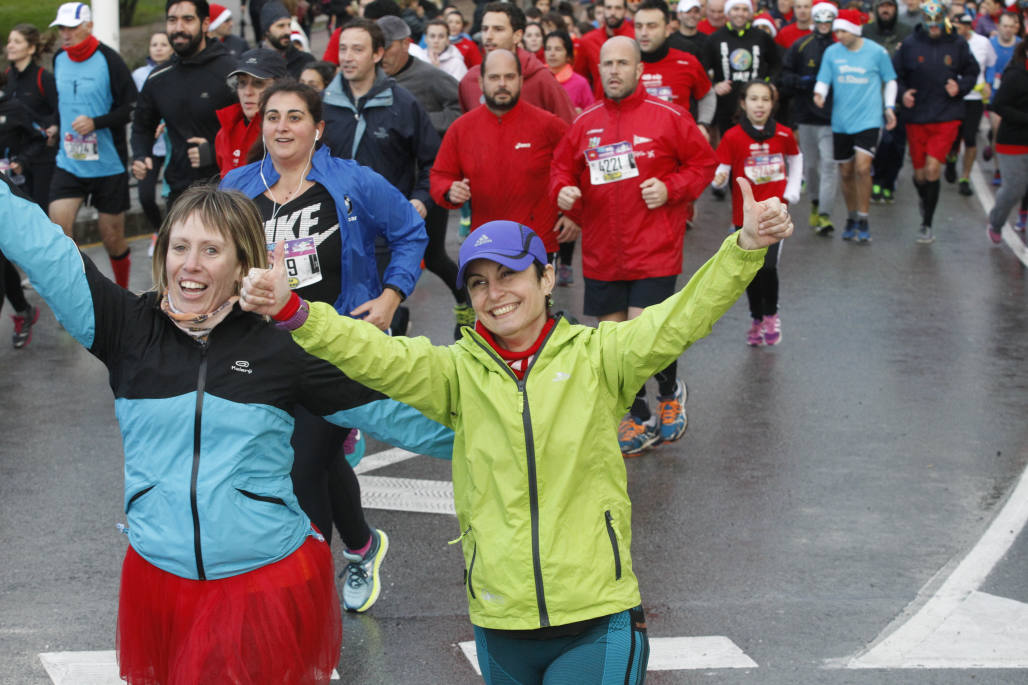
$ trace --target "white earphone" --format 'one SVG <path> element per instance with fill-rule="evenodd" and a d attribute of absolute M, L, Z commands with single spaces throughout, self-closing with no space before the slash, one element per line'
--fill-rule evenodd
<path fill-rule="evenodd" d="M 316 131 L 315 134 L 314 139 L 315 141 L 319 140 L 320 136 L 320 131 Z"/>

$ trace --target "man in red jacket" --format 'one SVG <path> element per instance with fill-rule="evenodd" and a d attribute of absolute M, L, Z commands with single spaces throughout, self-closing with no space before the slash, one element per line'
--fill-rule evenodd
<path fill-rule="evenodd" d="M 548 193 L 549 173 L 555 148 L 569 127 L 563 120 L 520 99 L 522 85 L 521 64 L 514 54 L 499 48 L 487 54 L 482 66 L 481 82 L 485 103 L 457 119 L 447 131 L 430 173 L 432 199 L 442 207 L 455 210 L 468 201 L 472 201 L 471 229 L 497 219 L 512 220 L 529 227 L 539 234 L 552 261 L 558 250 L 558 243 L 573 240 L 579 235 L 578 226 L 567 217 L 560 216 L 555 203 Z"/>
<path fill-rule="evenodd" d="M 547 67 L 532 54 L 518 47 L 526 25 L 525 13 L 512 2 L 491 2 L 485 6 L 482 21 L 482 41 L 485 54 L 497 49 L 507 50 L 517 55 L 520 61 L 523 80 L 522 94 L 526 101 L 551 113 L 570 123 L 576 114 L 567 93 Z M 480 74 L 481 64 L 471 68 L 459 83 L 459 98 L 462 110 L 468 112 L 478 107 L 483 102 Z"/>
<path fill-rule="evenodd" d="M 636 37 L 633 24 L 626 20 L 626 0 L 603 0 L 604 22 L 602 26 L 585 34 L 575 49 L 575 57 L 574 70 L 586 78 L 593 87 L 595 96 L 600 99 L 603 95 L 603 88 L 599 71 L 599 55 L 604 42 L 614 36 Z"/>
<path fill-rule="evenodd" d="M 702 192 L 713 177 L 717 162 L 712 150 L 686 110 L 647 94 L 640 82 L 643 71 L 639 46 L 627 37 L 610 38 L 600 52 L 600 70 L 605 98 L 585 110 L 575 121 L 555 152 L 549 190 L 561 210 L 581 218 L 583 274 L 585 278 L 584 313 L 604 321 L 623 321 L 638 316 L 644 308 L 662 301 L 674 292 L 676 277 L 681 271 L 686 209 Z M 637 456 L 655 444 L 679 439 L 686 429 L 685 384 L 678 380 L 675 362 L 656 376 L 658 387 L 658 417 L 651 413 L 643 387 L 618 430 L 624 456 Z"/>

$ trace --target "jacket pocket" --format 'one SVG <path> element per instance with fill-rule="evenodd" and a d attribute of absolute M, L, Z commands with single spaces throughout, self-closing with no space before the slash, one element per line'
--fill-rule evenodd
<path fill-rule="evenodd" d="M 283 506 L 286 506 L 285 502 L 280 498 L 271 496 L 260 495 L 240 488 L 235 488 L 239 493 L 248 498 L 253 500 L 275 504 Z"/>
<path fill-rule="evenodd" d="M 604 512 L 606 529 L 611 543 L 613 553 L 615 572 L 615 580 L 620 580 L 622 575 L 621 559 L 617 535 L 613 525 L 613 518 L 609 509 Z"/>
<path fill-rule="evenodd" d="M 476 598 L 473 585 L 473 575 L 474 567 L 477 555 L 477 542 L 475 542 L 473 548 L 472 556 L 467 569 L 465 572 L 465 579 L 468 591 L 472 599 Z"/>
<path fill-rule="evenodd" d="M 151 485 L 141 489 L 136 492 L 130 497 L 126 506 L 125 514 L 127 514 L 133 505 L 137 500 L 145 495 L 151 491 L 156 485 Z"/>

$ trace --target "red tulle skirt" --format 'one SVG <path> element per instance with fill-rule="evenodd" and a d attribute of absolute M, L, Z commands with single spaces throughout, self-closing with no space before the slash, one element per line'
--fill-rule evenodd
<path fill-rule="evenodd" d="M 342 628 L 330 546 L 312 537 L 286 559 L 234 577 L 205 581 L 185 579 L 156 568 L 129 547 L 123 565 L 118 618 L 117 645 L 121 676 L 133 685 L 268 685 L 300 685 L 327 683 L 340 655 Z"/>

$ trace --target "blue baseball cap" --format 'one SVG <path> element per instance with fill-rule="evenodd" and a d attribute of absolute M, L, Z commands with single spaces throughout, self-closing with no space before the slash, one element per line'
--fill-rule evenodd
<path fill-rule="evenodd" d="M 458 288 L 464 287 L 466 270 L 469 263 L 477 259 L 488 259 L 518 271 L 523 271 L 535 261 L 544 266 L 548 263 L 546 250 L 540 237 L 530 228 L 513 221 L 503 220 L 489 221 L 475 229 L 462 245 L 459 252 L 459 267 L 456 284 Z"/>

